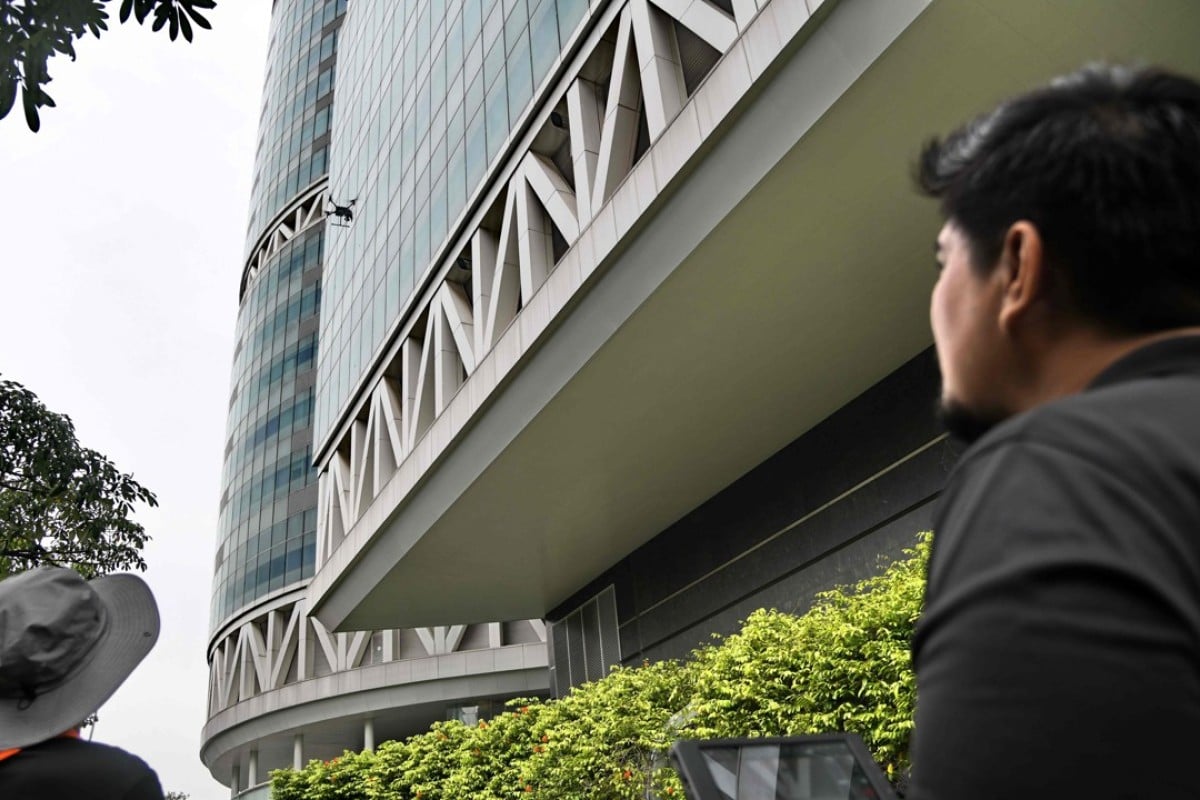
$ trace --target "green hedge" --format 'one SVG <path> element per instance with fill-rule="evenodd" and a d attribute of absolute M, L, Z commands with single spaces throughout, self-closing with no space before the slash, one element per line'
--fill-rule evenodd
<path fill-rule="evenodd" d="M 923 533 L 917 546 L 877 577 L 820 595 L 802 617 L 764 609 L 751 614 L 740 632 L 697 650 L 687 662 L 667 661 L 617 668 L 603 679 L 577 687 L 562 700 L 513 700 L 505 713 L 471 728 L 455 721 L 435 723 L 429 730 L 403 741 L 383 742 L 374 753 L 348 753 L 327 762 L 314 760 L 301 770 L 279 770 L 271 773 L 274 800 L 424 800 L 526 798 L 565 800 L 597 800 L 683 797 L 679 779 L 665 762 L 670 743 L 681 738 L 788 735 L 837 731 L 858 732 L 890 776 L 906 769 L 915 690 L 908 645 L 921 605 L 930 536 Z"/>

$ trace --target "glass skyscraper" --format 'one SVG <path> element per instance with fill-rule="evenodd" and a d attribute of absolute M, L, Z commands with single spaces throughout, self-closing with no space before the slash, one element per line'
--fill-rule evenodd
<path fill-rule="evenodd" d="M 317 492 L 313 455 L 314 415 L 325 258 L 329 239 L 341 241 L 361 228 L 349 226 L 358 199 L 347 221 L 326 213 L 355 199 L 331 195 L 327 179 L 334 128 L 335 64 L 342 56 L 347 0 L 276 0 L 273 11 L 234 352 L 211 609 L 209 721 L 205 728 L 202 756 L 217 779 L 230 785 L 235 796 L 265 796 L 268 771 L 370 745 L 378 738 L 402 735 L 449 714 L 471 717 L 489 713 L 504 696 L 544 693 L 547 682 L 545 648 L 535 623 L 515 623 L 333 634 L 306 614 L 305 588 L 315 569 Z M 353 81 L 337 95 L 356 98 Z"/>
<path fill-rule="evenodd" d="M 871 575 L 923 530 L 955 452 L 930 413 L 938 381 L 927 322 L 932 209 L 912 191 L 906 166 L 927 132 L 1092 56 L 1100 38 L 1111 55 L 1196 67 L 1195 12 L 1172 0 L 1092 6 L 1013 0 L 415 0 L 340 4 L 277 0 L 243 283 L 209 651 L 210 701 L 202 757 L 237 792 L 258 792 L 267 769 L 405 734 L 448 716 L 474 720 L 513 696 L 564 692 L 619 665 L 682 656 L 763 605 L 801 610 L 818 591 Z"/>
<path fill-rule="evenodd" d="M 211 620 L 215 627 L 246 605 L 311 576 L 314 565 L 316 508 L 311 451 L 318 321 L 322 288 L 322 261 L 325 227 L 322 217 L 268 252 L 259 253 L 242 278 L 231 386 Z M 336 41 L 345 10 L 345 0 L 280 3 L 272 22 L 270 50 L 248 232 L 248 250 L 258 249 L 277 232 L 277 222 L 314 186 L 325 182 L 329 151 Z"/>

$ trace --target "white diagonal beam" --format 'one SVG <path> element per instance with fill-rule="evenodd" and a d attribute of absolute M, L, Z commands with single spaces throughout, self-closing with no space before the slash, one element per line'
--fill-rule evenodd
<path fill-rule="evenodd" d="M 466 625 L 454 625 L 445 629 L 444 648 L 443 652 L 448 653 L 456 651 L 462 640 L 467 627 Z"/>
<path fill-rule="evenodd" d="M 731 47 L 738 35 L 738 27 L 734 19 L 718 8 L 705 0 L 653 0 L 654 4 L 702 39 L 719 52 L 723 54 Z"/>
<path fill-rule="evenodd" d="M 593 216 L 591 202 L 600 149 L 601 125 L 603 110 L 595 83 L 579 77 L 569 87 L 567 96 L 572 163 L 575 185 L 577 225 L 580 229 L 588 224 Z"/>
<path fill-rule="evenodd" d="M 440 322 L 440 308 L 436 305 L 429 307 L 416 378 L 415 392 L 411 409 L 408 416 L 410 451 L 422 433 L 426 430 L 436 417 L 434 384 L 436 379 L 434 374 L 435 360 L 436 331 Z"/>
<path fill-rule="evenodd" d="M 553 264 L 552 234 L 547 216 L 522 173 L 518 172 L 522 177 L 514 177 L 514 182 L 518 184 L 516 201 L 518 250 L 520 262 L 521 299 L 523 304 L 527 304 L 546 279 Z"/>
<path fill-rule="evenodd" d="M 268 623 L 268 636 L 271 645 L 272 661 L 269 676 L 269 688 L 273 689 L 281 687 L 296 656 L 298 645 L 298 632 L 302 622 L 301 604 L 297 603 L 293 605 L 289 611 L 286 625 L 281 624 L 284 611 L 278 610 L 271 611 Z"/>
<path fill-rule="evenodd" d="M 414 442 L 415 419 L 418 409 L 418 385 L 420 381 L 422 343 L 409 335 L 402 344 L 401 359 L 402 385 L 402 422 L 404 426 L 404 453 L 411 452 Z"/>
<path fill-rule="evenodd" d="M 632 44 L 632 13 L 628 5 L 621 13 L 617 23 L 617 39 L 603 122 L 591 204 L 593 214 L 607 201 L 615 188 L 632 167 L 636 145 L 641 96 L 639 89 L 638 66 Z"/>
<path fill-rule="evenodd" d="M 487 318 L 490 308 L 490 300 L 497 262 L 498 238 L 494 233 L 481 227 L 476 231 L 471 240 L 472 266 L 472 293 L 474 352 L 477 359 L 481 359 L 490 348 L 491 342 L 484 339 L 487 328 Z"/>
<path fill-rule="evenodd" d="M 509 185 L 504 206 L 497 258 L 491 285 L 482 354 L 491 348 L 519 310 L 520 292 L 520 266 L 517 212 L 517 197 L 525 184 L 521 176 L 515 176 Z"/>
<path fill-rule="evenodd" d="M 473 323 L 473 310 L 463 288 L 458 284 L 447 282 L 439 289 L 438 298 L 441 304 L 444 318 L 463 367 L 468 375 L 474 372 L 476 363 Z"/>
<path fill-rule="evenodd" d="M 553 224 L 569 245 L 574 243 L 578 236 L 579 228 L 576 205 L 576 195 L 555 165 L 543 156 L 531 151 L 526 156 L 523 167 L 529 186 L 548 214 Z"/>
<path fill-rule="evenodd" d="M 370 429 L 375 421 L 369 414 L 368 421 L 354 420 L 351 425 L 351 447 L 352 481 L 351 485 L 353 501 L 351 507 L 352 519 L 359 519 L 375 496 L 373 463 L 374 457 L 373 435 Z"/>
<path fill-rule="evenodd" d="M 402 390 L 396 384 L 395 380 L 385 375 L 381 379 L 375 390 L 373 401 L 375 418 L 375 487 L 382 487 L 403 461 L 405 453 L 402 419 Z"/>
<path fill-rule="evenodd" d="M 632 23 L 650 140 L 657 139 L 682 108 L 687 98 L 677 40 L 670 18 L 645 0 L 631 0 Z"/>

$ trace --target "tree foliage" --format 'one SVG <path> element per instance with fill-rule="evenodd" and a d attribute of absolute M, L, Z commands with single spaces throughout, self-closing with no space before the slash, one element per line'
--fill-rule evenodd
<path fill-rule="evenodd" d="M 793 735 L 834 731 L 858 732 L 889 775 L 896 779 L 907 769 L 915 689 L 908 644 L 921 606 L 930 537 L 924 535 L 915 549 L 876 578 L 819 595 L 812 609 L 801 617 L 768 610 L 752 613 L 739 633 L 697 650 L 687 662 L 665 661 L 615 669 L 603 679 L 580 686 L 559 701 L 516 700 L 497 718 L 470 728 L 456 721 L 436 723 L 430 730 L 403 741 L 385 742 L 373 753 L 347 753 L 328 762 L 313 760 L 304 769 L 272 772 L 272 797 L 276 800 L 445 800 L 470 797 L 479 800 L 628 800 L 681 798 L 683 786 L 666 761 L 671 743 L 682 738 Z"/>
<path fill-rule="evenodd" d="M 149 537 L 142 525 L 130 518 L 136 503 L 157 504 L 154 494 L 117 468 L 102 454 L 79 445 L 71 419 L 48 410 L 35 394 L 14 381 L 0 380 L 0 577 L 45 564 L 73 567 L 87 578 L 122 569 L 147 567 L 140 553 Z"/>
<path fill-rule="evenodd" d="M 108 27 L 108 6 L 114 0 L 0 0 L 0 119 L 5 118 L 15 105 L 18 87 L 20 89 L 25 120 L 31 131 L 40 129 L 39 108 L 56 106 L 53 99 L 44 88 L 51 80 L 47 63 L 54 54 L 64 54 L 75 60 L 75 42 L 89 33 L 98 39 Z M 122 24 L 132 18 L 142 25 L 149 20 L 153 31 L 166 30 L 172 42 L 181 34 L 186 41 L 192 41 L 194 27 L 212 28 L 202 11 L 215 8 L 215 0 L 121 0 L 119 19 Z"/>
<path fill-rule="evenodd" d="M 785 736 L 837 731 L 858 733 L 890 776 L 906 771 L 915 697 L 915 678 L 911 668 L 910 639 L 922 606 L 929 539 L 926 535 L 906 559 L 893 563 L 885 573 L 851 587 L 819 594 L 812 609 L 801 617 L 761 609 L 750 616 L 741 632 L 712 647 L 697 651 L 689 737 L 696 738 L 739 736 Z"/>

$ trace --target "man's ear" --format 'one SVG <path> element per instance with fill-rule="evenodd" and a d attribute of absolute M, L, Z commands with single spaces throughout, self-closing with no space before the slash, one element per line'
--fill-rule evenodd
<path fill-rule="evenodd" d="M 1031 221 L 1019 220 L 1011 225 L 1005 235 L 999 268 L 1005 282 L 1001 303 L 999 321 L 1002 330 L 1011 334 L 1019 323 L 1027 319 L 1031 311 L 1044 299 L 1048 289 L 1048 279 L 1043 242 L 1040 232 Z"/>

